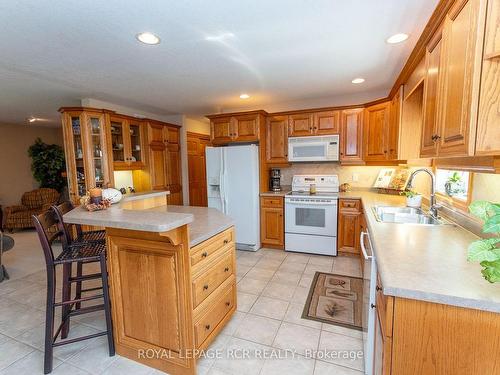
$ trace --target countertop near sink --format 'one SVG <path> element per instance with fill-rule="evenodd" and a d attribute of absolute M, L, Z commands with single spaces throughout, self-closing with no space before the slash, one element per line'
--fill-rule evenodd
<path fill-rule="evenodd" d="M 467 262 L 467 248 L 471 242 L 479 238 L 458 225 L 439 225 L 435 226 L 378 222 L 370 208 L 377 205 L 406 205 L 403 197 L 376 193 L 363 190 L 340 193 L 340 198 L 356 198 L 362 201 L 372 244 L 385 294 L 400 297 L 439 303 L 500 313 L 500 283 L 491 284 L 482 277 L 480 264 Z"/>
<path fill-rule="evenodd" d="M 263 197 L 267 196 L 274 197 L 278 196 L 281 197 L 285 196 L 287 194 L 292 191 L 291 186 L 281 186 L 281 191 L 269 191 L 260 193 L 260 196 Z"/>

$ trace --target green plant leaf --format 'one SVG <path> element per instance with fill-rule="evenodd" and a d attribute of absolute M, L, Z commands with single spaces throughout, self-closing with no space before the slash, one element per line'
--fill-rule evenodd
<path fill-rule="evenodd" d="M 489 212 L 495 209 L 491 207 L 493 206 L 490 202 L 486 201 L 474 201 L 469 207 L 470 212 L 475 216 L 479 218 L 484 221 L 486 221 L 489 217 Z"/>
<path fill-rule="evenodd" d="M 500 282 L 500 260 L 496 260 L 498 261 L 492 262 L 484 261 L 480 263 L 483 267 L 482 274 L 485 279 L 491 283 Z"/>
<path fill-rule="evenodd" d="M 500 214 L 497 214 L 497 215 L 489 217 L 485 222 L 483 226 L 483 232 L 488 233 L 495 233 L 500 232 Z"/>
<path fill-rule="evenodd" d="M 490 238 L 492 239 L 487 239 L 475 241 L 469 245 L 468 250 L 468 261 L 476 261 L 480 262 L 485 261 L 493 261 L 500 260 L 500 248 L 496 248 L 496 244 L 500 242 L 500 238 Z"/>
<path fill-rule="evenodd" d="M 492 210 L 493 210 L 495 214 L 500 214 L 500 204 L 496 203 L 492 203 L 491 206 L 492 206 Z"/>

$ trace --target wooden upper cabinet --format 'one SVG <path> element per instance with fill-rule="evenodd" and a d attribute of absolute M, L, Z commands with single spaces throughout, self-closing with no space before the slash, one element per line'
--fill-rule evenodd
<path fill-rule="evenodd" d="M 444 21 L 442 55 L 440 67 L 442 76 L 440 93 L 438 122 L 439 126 L 438 152 L 439 156 L 466 156 L 474 153 L 474 142 L 469 142 L 470 139 L 474 139 L 476 122 L 473 115 L 472 103 L 473 77 L 475 72 L 476 46 L 479 12 L 479 0 L 457 0 Z"/>
<path fill-rule="evenodd" d="M 402 96 L 402 92 L 401 88 L 394 96 L 391 101 L 390 108 L 390 119 L 388 133 L 388 160 L 398 160 L 399 143 L 401 120 Z"/>
<path fill-rule="evenodd" d="M 438 101 L 438 95 L 440 76 L 441 46 L 442 44 L 442 33 L 440 30 L 427 46 L 425 60 L 425 79 L 423 99 L 423 122 L 421 136 L 421 142 L 420 157 L 436 156 L 437 152 L 438 123 L 437 119 Z"/>
<path fill-rule="evenodd" d="M 283 164 L 288 163 L 288 130 L 287 126 L 288 116 L 273 116 L 267 118 L 266 125 L 266 138 L 267 142 L 266 149 L 266 162 L 270 164 Z"/>
<path fill-rule="evenodd" d="M 476 155 L 500 155 L 500 1 L 489 1 L 488 3 L 485 34 L 480 95 L 476 142 Z"/>
<path fill-rule="evenodd" d="M 214 144 L 226 144 L 234 142 L 254 142 L 259 141 L 260 137 L 261 126 L 264 126 L 265 116 L 268 114 L 264 111 L 252 111 L 252 112 L 228 114 L 223 116 L 219 115 L 214 115 L 206 116 L 210 119 L 211 129 L 211 142 Z"/>
<path fill-rule="evenodd" d="M 148 142 L 150 145 L 155 144 L 159 145 L 160 144 L 164 145 L 165 140 L 164 133 L 164 125 L 161 123 L 152 122 L 148 122 L 147 125 Z"/>
<path fill-rule="evenodd" d="M 338 134 L 340 130 L 340 111 L 324 111 L 322 112 L 315 112 L 313 115 L 313 131 L 315 135 L 325 135 Z"/>
<path fill-rule="evenodd" d="M 364 161 L 382 161 L 388 159 L 388 136 L 389 122 L 390 102 L 385 102 L 383 103 L 374 105 L 366 108 L 364 118 Z"/>
<path fill-rule="evenodd" d="M 216 144 L 227 143 L 232 141 L 233 137 L 233 122 L 231 117 L 223 117 L 221 118 L 215 118 L 211 120 L 211 139 L 212 143 Z"/>
<path fill-rule="evenodd" d="M 292 114 L 288 116 L 288 121 L 289 125 L 288 135 L 292 137 L 301 136 L 328 135 L 340 133 L 340 111 L 331 110 L 333 111 L 307 112 L 309 113 Z"/>
<path fill-rule="evenodd" d="M 232 129 L 232 133 L 233 141 L 242 142 L 249 142 L 258 141 L 259 137 L 259 115 L 251 114 L 253 115 L 242 115 L 233 117 Z"/>
<path fill-rule="evenodd" d="M 114 169 L 120 170 L 142 169 L 145 165 L 145 141 L 144 122 L 123 116 L 110 116 L 109 136 Z"/>
<path fill-rule="evenodd" d="M 288 116 L 288 135 L 292 137 L 301 136 L 308 136 L 313 134 L 313 115 L 310 113 L 305 113 L 301 114 L 293 114 Z"/>
<path fill-rule="evenodd" d="M 340 151 L 340 161 L 344 164 L 363 164 L 362 144 L 363 136 L 363 108 L 356 109 L 344 110 L 341 112 Z"/>

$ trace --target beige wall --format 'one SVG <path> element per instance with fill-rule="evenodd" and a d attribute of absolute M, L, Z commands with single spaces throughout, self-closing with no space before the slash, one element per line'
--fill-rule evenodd
<path fill-rule="evenodd" d="M 359 188 L 367 188 L 372 187 L 379 173 L 380 169 L 385 167 L 373 166 L 341 166 L 337 163 L 294 163 L 291 167 L 281 169 L 282 176 L 281 180 L 283 185 L 290 185 L 294 174 L 337 174 L 339 177 L 340 183 L 349 183 L 352 187 Z M 357 176 L 357 181 L 353 181 L 353 175 L 355 180 Z"/>
<path fill-rule="evenodd" d="M 198 119 L 186 116 L 184 120 L 184 128 L 185 126 L 187 132 L 193 132 L 203 134 L 210 134 L 210 124 L 208 119 Z"/>
<path fill-rule="evenodd" d="M 31 160 L 28 155 L 28 149 L 34 142 L 37 137 L 40 137 L 45 143 L 63 145 L 62 128 L 56 128 L 42 127 L 34 125 L 8 125 L 0 124 L 0 204 L 6 206 L 20 203 L 21 196 L 24 192 L 29 191 L 38 187 L 37 183 L 33 178 L 31 171 Z"/>
<path fill-rule="evenodd" d="M 479 200 L 485 200 L 490 201 L 496 203 L 500 203 L 500 174 L 493 174 L 475 173 L 473 179 L 472 201 Z"/>

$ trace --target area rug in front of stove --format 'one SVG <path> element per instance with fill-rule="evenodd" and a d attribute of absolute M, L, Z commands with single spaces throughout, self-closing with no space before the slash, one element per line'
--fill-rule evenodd
<path fill-rule="evenodd" d="M 362 329 L 363 278 L 332 274 L 320 272 L 316 272 L 312 282 L 308 297 L 303 311 L 302 318 L 308 319 L 341 326 L 359 330 Z"/>

